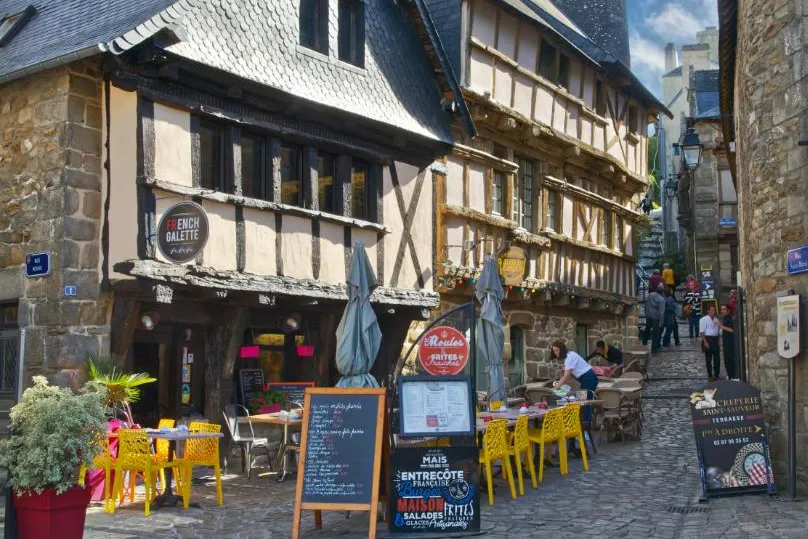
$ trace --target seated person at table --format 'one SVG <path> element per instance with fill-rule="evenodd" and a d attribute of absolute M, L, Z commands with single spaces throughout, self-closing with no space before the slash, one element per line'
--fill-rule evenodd
<path fill-rule="evenodd" d="M 593 357 L 598 356 L 602 357 L 608 361 L 612 365 L 623 365 L 623 354 L 621 350 L 613 346 L 607 346 L 603 340 L 599 340 L 596 344 L 596 348 L 594 350 L 586 359 L 588 363 Z"/>

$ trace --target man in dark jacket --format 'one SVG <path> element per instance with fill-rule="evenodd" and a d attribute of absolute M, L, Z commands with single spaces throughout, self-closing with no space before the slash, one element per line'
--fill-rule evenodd
<path fill-rule="evenodd" d="M 647 297 L 645 308 L 645 314 L 647 321 L 646 334 L 642 344 L 646 344 L 649 339 L 651 340 L 651 349 L 652 353 L 656 352 L 660 346 L 661 328 L 664 320 L 665 306 L 665 299 L 662 294 L 664 290 L 664 286 L 661 282 L 654 291 Z"/>
<path fill-rule="evenodd" d="M 623 354 L 621 350 L 613 346 L 607 346 L 603 340 L 599 340 L 596 344 L 596 349 L 586 358 L 587 362 L 597 355 L 602 357 L 610 363 L 614 365 L 623 365 Z"/>
<path fill-rule="evenodd" d="M 649 280 L 648 287 L 648 291 L 651 292 L 657 290 L 658 285 L 663 283 L 663 277 L 658 269 L 654 269 L 652 275 Z"/>

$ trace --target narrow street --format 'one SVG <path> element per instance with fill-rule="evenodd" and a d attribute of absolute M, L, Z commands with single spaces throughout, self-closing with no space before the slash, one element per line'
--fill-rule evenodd
<path fill-rule="evenodd" d="M 792 503 L 763 495 L 716 499 L 704 504 L 697 503 L 699 488 L 696 457 L 686 396 L 706 376 L 704 363 L 696 344 L 684 338 L 681 346 L 662 351 L 652 361 L 645 408 L 646 421 L 641 441 L 604 443 L 590 461 L 591 471 L 584 473 L 580 460 L 570 460 L 570 473 L 563 478 L 556 467 L 546 471 L 545 481 L 536 491 L 526 485 L 525 496 L 512 501 L 500 480 L 494 507 L 489 507 L 485 496 L 482 501 L 482 537 L 493 539 L 541 536 L 564 538 L 596 537 L 603 538 L 706 539 L 733 538 L 805 538 L 808 525 L 808 502 Z M 224 484 L 225 507 L 215 506 L 215 492 L 211 485 L 194 484 L 193 499 L 201 502 L 203 509 L 172 509 L 155 511 L 149 518 L 143 517 L 143 502 L 127 505 L 113 516 L 105 515 L 97 504 L 88 513 L 85 539 L 166 538 L 200 538 L 281 539 L 290 537 L 294 495 L 294 480 L 278 484 L 272 478 L 255 476 L 249 481 L 242 475 L 228 475 Z M 324 513 L 324 530 L 316 532 L 311 515 L 303 515 L 303 536 L 309 538 L 366 538 L 367 517 L 362 514 Z M 379 534 L 386 528 L 380 523 Z"/>

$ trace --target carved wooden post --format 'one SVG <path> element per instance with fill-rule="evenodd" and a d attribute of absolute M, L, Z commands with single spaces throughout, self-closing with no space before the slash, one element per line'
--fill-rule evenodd
<path fill-rule="evenodd" d="M 115 299 L 111 324 L 111 354 L 120 361 L 128 368 L 127 362 L 128 354 L 134 332 L 137 327 L 139 319 L 141 302 L 133 299 L 125 299 L 119 297 Z"/>

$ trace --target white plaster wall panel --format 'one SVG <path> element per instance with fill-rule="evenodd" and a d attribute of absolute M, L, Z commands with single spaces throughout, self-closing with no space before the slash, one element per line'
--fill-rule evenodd
<path fill-rule="evenodd" d="M 594 99 L 595 85 L 595 75 L 593 70 L 584 67 L 584 76 L 583 97 L 584 101 L 589 108 L 594 109 L 595 107 Z"/>
<path fill-rule="evenodd" d="M 411 232 L 424 282 L 424 289 L 433 290 L 433 249 L 435 238 L 435 233 L 433 227 L 433 221 L 434 211 L 432 202 L 433 198 L 433 190 L 432 173 L 428 171 L 421 191 L 421 195 L 413 221 Z M 385 249 L 393 249 L 398 247 L 387 247 L 391 244 L 386 243 Z M 412 280 L 412 286 L 417 287 L 417 280 Z M 385 271 L 392 271 L 391 267 Z"/>
<path fill-rule="evenodd" d="M 560 97 L 556 97 L 553 105 L 554 109 L 553 116 L 553 127 L 563 133 L 566 129 L 566 120 L 567 116 L 566 107 L 567 100 Z"/>
<path fill-rule="evenodd" d="M 331 283 L 341 283 L 345 281 L 345 270 L 344 227 L 340 225 L 321 221 L 320 228 L 320 244 L 321 260 L 319 280 Z M 386 283 L 379 283 L 383 285 Z"/>
<path fill-rule="evenodd" d="M 578 138 L 578 128 L 579 108 L 579 104 L 569 101 L 567 105 L 567 127 L 566 131 L 568 135 L 573 137 Z"/>
<path fill-rule="evenodd" d="M 171 182 L 189 187 L 193 185 L 192 176 L 190 121 L 191 115 L 185 111 L 154 103 L 155 158 L 155 174 L 158 179 Z"/>
<path fill-rule="evenodd" d="M 284 275 L 302 279 L 313 279 L 311 220 L 304 218 L 284 215 L 282 221 L 282 258 Z"/>
<path fill-rule="evenodd" d="M 385 286 L 389 286 L 397 252 L 397 248 L 402 235 L 403 225 L 402 219 L 393 187 L 389 167 L 384 167 L 383 176 L 383 208 L 384 224 L 391 228 L 392 232 L 388 234 L 385 240 L 384 260 L 385 274 Z"/>
<path fill-rule="evenodd" d="M 637 145 L 633 143 L 626 143 L 628 150 L 627 155 L 628 153 L 628 161 L 627 166 L 630 171 L 637 172 L 636 168 L 637 162 L 636 158 L 637 152 Z"/>
<path fill-rule="evenodd" d="M 517 60 L 520 65 L 531 72 L 535 71 L 537 58 L 538 42 L 536 33 L 532 31 L 530 26 L 526 24 L 521 27 L 520 35 L 518 40 L 519 46 L 517 56 Z"/>
<path fill-rule="evenodd" d="M 530 79 L 523 75 L 516 75 L 515 79 L 513 107 L 516 111 L 528 118 L 530 118 L 532 114 L 533 83 Z"/>
<path fill-rule="evenodd" d="M 593 127 L 592 120 L 586 116 L 581 117 L 581 140 L 587 144 L 592 145 L 592 133 Z"/>
<path fill-rule="evenodd" d="M 569 65 L 569 92 L 573 95 L 580 97 L 582 88 L 581 79 L 581 71 L 583 68 L 582 64 L 575 58 L 570 58 Z"/>
<path fill-rule="evenodd" d="M 532 277 L 536 277 L 538 264 L 537 263 L 536 257 L 532 256 L 529 259 L 529 265 L 528 269 L 527 276 Z"/>
<path fill-rule="evenodd" d="M 493 87 L 493 58 L 489 56 L 484 52 L 474 47 L 471 52 L 470 65 L 469 69 L 470 73 L 469 79 L 471 88 L 481 93 L 486 92 L 491 92 Z"/>
<path fill-rule="evenodd" d="M 446 187 L 446 203 L 459 206 L 463 206 L 463 160 L 456 156 L 449 156 L 447 163 L 447 174 L 445 183 Z"/>
<path fill-rule="evenodd" d="M 410 201 L 415 188 L 417 178 L 420 171 L 417 167 L 397 161 L 395 164 L 398 180 L 403 195 L 405 211 L 409 210 Z M 429 172 L 425 172 L 426 176 L 424 179 L 424 185 L 422 189 L 422 194 L 428 183 L 431 184 L 432 178 Z M 395 198 L 395 192 L 391 195 Z M 395 212 L 400 213 L 397 208 Z"/>
<path fill-rule="evenodd" d="M 624 225 L 625 234 L 625 238 L 624 242 L 625 246 L 624 253 L 629 256 L 634 256 L 634 251 L 632 226 L 626 222 Z"/>
<path fill-rule="evenodd" d="M 169 207 L 178 202 L 182 202 L 183 198 L 172 193 L 156 189 L 154 190 L 155 202 L 155 220 L 158 223 Z M 158 247 L 155 250 L 157 260 L 174 264 L 173 262 L 169 262 L 162 254 Z M 193 264 L 196 262 L 192 261 L 185 264 Z M 111 219 L 114 214 L 110 211 Z M 110 242 L 111 246 L 114 242 Z"/>
<path fill-rule="evenodd" d="M 573 202 L 571 198 L 564 196 L 563 199 L 563 219 L 562 226 L 563 234 L 569 237 L 572 237 L 573 211 Z"/>
<path fill-rule="evenodd" d="M 110 242 L 109 249 L 110 267 L 121 261 L 137 258 L 137 196 L 136 192 L 137 156 L 137 94 L 133 92 L 126 92 L 112 86 L 110 93 L 110 151 L 113 157 L 110 161 L 112 180 L 110 196 Z M 107 179 L 105 171 L 102 187 L 106 191 Z M 125 277 L 120 274 L 116 274 L 116 278 Z"/>
<path fill-rule="evenodd" d="M 495 69 L 494 92 L 494 98 L 499 102 L 510 107 L 512 104 L 512 90 L 513 80 L 510 66 L 502 62 L 497 62 Z"/>
<path fill-rule="evenodd" d="M 446 228 L 447 234 L 446 238 L 445 253 L 442 253 L 445 258 L 457 265 L 462 265 L 462 252 L 463 232 L 465 220 L 455 216 L 446 216 Z"/>
<path fill-rule="evenodd" d="M 604 125 L 600 122 L 594 122 L 593 146 L 597 149 L 603 151 L 604 149 Z"/>
<path fill-rule="evenodd" d="M 512 59 L 516 60 L 516 39 L 518 23 L 515 18 L 501 11 L 499 24 L 497 50 Z"/>
<path fill-rule="evenodd" d="M 248 208 L 244 208 L 245 236 L 245 272 L 260 275 L 277 275 L 276 249 L 275 213 Z"/>
<path fill-rule="evenodd" d="M 495 48 L 496 24 L 497 9 L 493 4 L 487 0 L 478 0 L 474 3 L 473 14 L 472 36 L 478 39 L 487 45 Z"/>
<path fill-rule="evenodd" d="M 235 206 L 207 201 L 203 201 L 202 205 L 208 217 L 209 225 L 209 239 L 203 251 L 203 265 L 221 270 L 237 270 L 237 264 Z"/>
<path fill-rule="evenodd" d="M 585 260 L 581 262 L 582 268 L 582 287 L 590 287 L 590 275 L 591 271 L 589 262 Z"/>
<path fill-rule="evenodd" d="M 551 124 L 553 107 L 553 93 L 542 85 L 536 85 L 536 96 L 534 116 L 534 120 L 549 125 Z"/>
<path fill-rule="evenodd" d="M 377 239 L 377 232 L 370 230 L 365 230 L 353 228 L 351 233 L 352 247 L 359 241 L 364 242 L 366 252 L 375 275 L 378 275 Z M 323 264 L 328 262 L 326 258 L 321 258 L 321 280 L 322 278 L 322 268 Z M 342 279 L 339 279 L 335 282 L 344 282 L 344 274 Z M 405 258 L 405 264 L 409 261 Z M 396 244 L 394 248 L 398 247 Z"/>
<path fill-rule="evenodd" d="M 485 179 L 487 168 L 484 164 L 470 162 L 468 169 L 469 195 L 469 207 L 480 212 L 485 212 Z"/>

